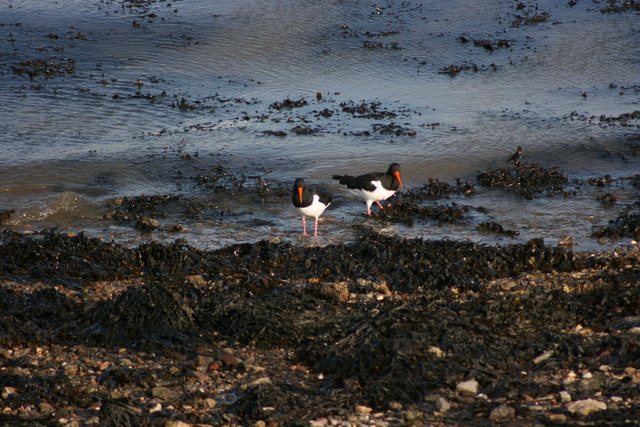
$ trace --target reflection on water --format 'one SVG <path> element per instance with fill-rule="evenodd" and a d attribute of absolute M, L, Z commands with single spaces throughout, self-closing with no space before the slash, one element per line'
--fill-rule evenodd
<path fill-rule="evenodd" d="M 527 161 L 562 167 L 573 179 L 608 174 L 618 178 L 636 173 L 639 159 L 630 155 L 628 138 L 637 136 L 639 122 L 601 122 L 599 116 L 614 117 L 640 109 L 637 14 L 602 14 L 597 3 L 580 2 L 574 7 L 546 0 L 517 10 L 513 1 L 383 2 L 376 5 L 358 1 L 342 2 L 277 0 L 272 2 L 196 0 L 176 3 L 107 1 L 55 2 L 28 0 L 19 2 L 0 2 L 0 118 L 0 210 L 16 210 L 9 225 L 20 228 L 56 227 L 73 232 L 84 229 L 96 235 L 132 242 L 141 241 L 138 231 L 99 219 L 112 198 L 145 194 L 178 194 L 185 198 L 215 198 L 193 179 L 220 165 L 239 176 L 258 176 L 284 185 L 300 175 L 336 190 L 337 202 L 322 227 L 326 241 L 351 238 L 350 225 L 361 220 L 359 207 L 330 183 L 331 174 L 385 169 L 390 160 L 401 162 L 407 184 L 419 187 L 432 176 L 451 183 L 457 177 L 471 178 L 489 166 L 501 166 L 517 144 L 525 147 Z M 589 237 L 591 225 L 601 224 L 638 198 L 634 188 L 614 188 L 619 201 L 613 211 L 593 202 L 599 190 L 581 186 L 574 197 L 521 201 L 494 191 L 454 202 L 488 207 L 491 219 L 521 231 L 520 239 L 541 235 L 552 240 L 573 233 L 577 247 L 603 247 Z M 161 231 L 141 238 L 184 239 L 204 247 L 275 237 L 297 239 L 298 219 L 282 195 L 266 204 L 252 200 L 221 201 L 225 217 L 196 220 L 173 215 L 166 223 L 184 223 L 188 230 L 178 234 Z M 474 224 L 447 226 L 426 223 L 407 227 L 391 226 L 388 230 L 410 236 L 465 238 L 481 241 L 511 241 L 476 233 Z M 367 118 L 345 111 L 344 105 L 358 105 L 375 103 L 381 116 Z M 529 16 L 547 12 L 548 22 L 519 26 L 513 25 L 515 15 Z M 50 67 L 31 77 L 15 70 L 44 58 Z M 277 110 L 270 105 L 288 98 L 307 100 L 305 107 Z M 473 65 L 478 71 L 463 71 L 453 77 L 439 72 L 450 65 Z M 394 125 L 397 132 L 380 133 L 373 125 Z M 61 72 L 60 64 L 73 65 L 74 73 Z M 474 43 L 479 40 L 489 41 L 492 51 Z M 264 131 L 287 133 L 283 138 Z"/>

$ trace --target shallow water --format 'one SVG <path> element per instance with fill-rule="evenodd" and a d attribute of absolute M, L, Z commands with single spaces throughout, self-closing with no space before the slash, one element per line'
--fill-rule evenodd
<path fill-rule="evenodd" d="M 521 11 L 511 1 L 381 2 L 378 10 L 369 2 L 283 1 L 268 2 L 195 0 L 178 2 L 76 1 L 56 2 L 32 0 L 0 3 L 0 208 L 16 210 L 8 225 L 23 230 L 52 227 L 71 232 L 81 231 L 133 244 L 150 239 L 171 240 L 179 237 L 204 248 L 265 238 L 299 239 L 300 224 L 286 196 L 223 195 L 197 185 L 193 178 L 221 165 L 237 176 L 257 177 L 288 187 L 297 175 L 327 185 L 337 196 L 321 225 L 322 243 L 351 239 L 353 221 L 372 223 L 361 216 L 365 204 L 353 201 L 329 180 L 330 174 L 384 170 L 391 160 L 403 164 L 403 180 L 409 188 L 423 185 L 430 176 L 451 183 L 459 177 L 472 179 L 488 166 L 502 166 L 518 144 L 524 147 L 526 161 L 562 168 L 573 181 L 609 174 L 616 178 L 637 174 L 640 160 L 629 153 L 629 138 L 638 137 L 640 121 L 606 123 L 598 119 L 640 110 L 640 32 L 638 12 L 600 13 L 601 3 L 582 1 L 572 8 L 564 2 L 527 2 Z M 473 214 L 465 225 L 444 226 L 430 222 L 385 226 L 386 230 L 408 236 L 461 238 L 484 242 L 510 242 L 540 236 L 550 241 L 573 234 L 575 249 L 591 249 L 627 244 L 629 239 L 603 243 L 589 237 L 592 227 L 615 217 L 623 207 L 638 200 L 638 190 L 617 181 L 607 189 L 574 184 L 576 196 L 526 200 L 491 189 L 471 198 L 453 198 L 453 202 L 488 208 L 488 214 Z M 212 199 L 221 215 L 207 215 L 196 220 L 174 212 L 161 219 L 162 224 L 181 223 L 190 230 L 177 233 L 159 231 L 146 236 L 131 227 L 101 219 L 115 197 L 173 193 L 185 198 Z M 74 73 L 30 77 L 13 70 L 21 61 L 39 59 L 74 67 Z M 355 104 L 378 102 L 378 110 L 397 114 L 379 119 L 358 118 L 343 111 L 340 103 Z M 489 219 L 521 232 L 516 240 L 477 234 L 474 224 Z M 377 134 L 371 125 L 392 122 L 417 133 L 413 136 Z M 506 40 L 510 47 L 488 51 L 474 44 L 473 39 Z M 535 16 L 547 12 L 548 21 L 532 25 L 513 26 L 516 16 Z M 305 99 L 309 105 L 291 110 L 270 108 L 272 102 Z M 618 202 L 612 209 L 601 206 L 594 198 L 605 190 L 616 194 Z M 454 77 L 439 72 L 452 65 L 477 64 L 479 71 L 462 71 Z M 297 125 L 320 128 L 317 134 L 297 135 L 291 130 Z M 286 138 L 264 134 L 264 130 L 288 132 Z M 317 114 L 325 108 L 334 112 L 329 118 Z M 181 99 L 194 109 L 177 107 Z M 249 188 L 257 178 L 247 178 Z"/>

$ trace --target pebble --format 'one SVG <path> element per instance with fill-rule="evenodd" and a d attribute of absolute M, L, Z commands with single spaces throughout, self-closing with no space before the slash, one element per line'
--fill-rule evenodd
<path fill-rule="evenodd" d="M 436 405 L 438 412 L 443 413 L 444 413 L 451 409 L 451 404 L 443 397 L 438 397 L 436 401 Z"/>
<path fill-rule="evenodd" d="M 553 354 L 554 353 L 553 350 L 549 350 L 545 352 L 533 359 L 534 364 L 539 364 L 549 359 Z"/>
<path fill-rule="evenodd" d="M 223 365 L 228 366 L 236 366 L 240 364 L 242 362 L 241 361 L 233 356 L 229 355 L 222 357 L 222 361 Z"/>
<path fill-rule="evenodd" d="M 368 414 L 372 412 L 372 408 L 362 405 L 357 405 L 355 408 L 356 412 L 363 414 Z"/>
<path fill-rule="evenodd" d="M 164 426 L 165 427 L 187 427 L 192 426 L 186 422 L 173 420 L 171 421 L 167 421 Z"/>
<path fill-rule="evenodd" d="M 409 410 L 405 412 L 404 417 L 406 421 L 412 421 L 420 419 L 423 417 L 423 413 L 421 411 L 413 410 Z"/>
<path fill-rule="evenodd" d="M 555 422 L 564 422 L 568 419 L 567 418 L 564 414 L 549 414 L 548 417 L 549 420 Z"/>
<path fill-rule="evenodd" d="M 389 403 L 389 407 L 392 409 L 396 410 L 400 410 L 404 407 L 403 406 L 400 402 L 394 401 L 393 401 Z"/>
<path fill-rule="evenodd" d="M 153 406 L 153 407 L 149 409 L 149 413 L 153 413 L 158 412 L 162 410 L 162 405 L 159 403 Z"/>
<path fill-rule="evenodd" d="M 514 418 L 516 412 L 514 408 L 505 404 L 502 404 L 492 410 L 489 416 L 490 420 L 498 421 L 510 419 Z"/>
<path fill-rule="evenodd" d="M 595 412 L 608 409 L 606 403 L 593 399 L 583 399 L 571 403 L 566 406 L 570 413 L 575 413 L 581 416 L 586 416 L 593 412 Z"/>
<path fill-rule="evenodd" d="M 470 394 L 474 395 L 477 394 L 479 385 L 477 381 L 472 379 L 473 380 L 464 381 L 457 384 L 456 389 L 459 393 L 466 394 Z"/>
<path fill-rule="evenodd" d="M 216 407 L 217 405 L 217 403 L 215 399 L 211 398 L 205 398 L 203 402 L 206 407 L 210 409 L 212 409 Z"/>
<path fill-rule="evenodd" d="M 172 392 L 169 388 L 165 387 L 157 386 L 159 387 L 153 387 L 151 391 L 152 396 L 156 398 L 163 399 L 168 399 L 172 396 Z"/>
<path fill-rule="evenodd" d="M 439 347 L 435 346 L 429 346 L 428 351 L 430 353 L 439 358 L 444 357 L 445 353 Z"/>
<path fill-rule="evenodd" d="M 40 413 L 47 414 L 54 412 L 54 407 L 50 404 L 46 402 L 43 402 L 39 404 L 38 408 Z"/>
<path fill-rule="evenodd" d="M 214 359 L 211 357 L 200 355 L 198 355 L 194 360 L 194 366 L 197 368 L 207 368 L 210 364 L 214 362 Z"/>
<path fill-rule="evenodd" d="M 198 274 L 196 275 L 190 275 L 186 276 L 186 281 L 190 284 L 196 286 L 203 286 L 207 284 L 207 282 L 202 275 Z"/>
<path fill-rule="evenodd" d="M 561 401 L 561 402 L 566 403 L 570 402 L 572 399 L 571 395 L 566 391 L 560 391 L 559 394 Z"/>
<path fill-rule="evenodd" d="M 324 417 L 316 420 L 313 420 L 309 421 L 309 427 L 324 427 L 328 425 L 328 419 Z"/>

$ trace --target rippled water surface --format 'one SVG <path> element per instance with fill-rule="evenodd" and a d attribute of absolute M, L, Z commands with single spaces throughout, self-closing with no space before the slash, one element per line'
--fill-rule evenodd
<path fill-rule="evenodd" d="M 52 228 L 134 243 L 150 239 L 169 240 L 181 238 L 204 248 L 265 238 L 298 239 L 300 223 L 288 200 L 288 189 L 297 175 L 328 186 L 337 197 L 321 225 L 322 242 L 350 240 L 354 221 L 408 236 L 437 237 L 506 243 L 540 236 L 552 241 L 573 234 L 576 249 L 590 249 L 626 244 L 631 239 L 601 242 L 589 237 L 593 225 L 602 225 L 638 200 L 638 189 L 619 179 L 603 189 L 584 184 L 590 178 L 608 174 L 617 179 L 639 173 L 639 161 L 632 148 L 640 133 L 638 119 L 617 120 L 618 116 L 640 110 L 640 14 L 634 10 L 602 14 L 603 2 L 580 1 L 572 8 L 566 2 L 460 1 L 395 2 L 327 1 L 74 1 L 0 1 L 0 210 L 15 210 L 5 225 L 20 230 Z M 518 144 L 524 147 L 525 161 L 562 168 L 568 174 L 570 195 L 529 199 L 478 186 L 479 195 L 433 202 L 485 207 L 486 213 L 471 212 L 463 224 L 445 225 L 427 221 L 406 225 L 385 225 L 363 218 L 364 204 L 354 201 L 329 179 L 332 174 L 384 170 L 392 160 L 401 163 L 407 188 L 421 187 L 430 177 L 451 183 L 457 178 L 474 180 L 479 171 L 502 166 Z M 182 201 L 197 201 L 203 209 L 191 216 L 182 204 L 159 214 L 160 229 L 144 235 L 127 223 L 104 219 L 119 198 L 143 195 L 178 195 Z M 521 233 L 514 239 L 477 234 L 475 224 L 489 219 Z M 373 118 L 359 117 L 342 109 L 364 103 L 386 114 Z M 224 181 L 247 191 L 223 191 L 197 177 L 219 175 L 225 173 Z M 603 207 L 595 198 L 607 190 L 619 200 L 613 208 Z M 281 110 L 272 105 L 288 99 L 308 101 L 304 107 Z M 401 135 L 381 133 L 376 126 L 393 123 L 404 130 Z M 443 71 L 452 65 L 470 68 L 452 76 Z M 311 134 L 295 134 L 295 126 L 316 130 Z M 487 40 L 494 50 L 488 50 L 473 41 Z M 173 224 L 182 224 L 183 232 L 168 232 Z M 48 65 L 45 70 L 32 66 L 37 59 Z M 264 131 L 285 132 L 287 136 L 276 136 Z"/>

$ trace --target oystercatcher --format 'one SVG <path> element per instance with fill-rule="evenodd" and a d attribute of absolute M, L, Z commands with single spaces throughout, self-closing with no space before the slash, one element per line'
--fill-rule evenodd
<path fill-rule="evenodd" d="M 331 194 L 325 191 L 319 190 L 314 187 L 306 187 L 304 179 L 300 178 L 295 180 L 292 197 L 292 205 L 298 210 L 302 216 L 303 230 L 303 235 L 307 235 L 306 228 L 306 216 L 315 218 L 314 237 L 317 237 L 318 219 L 323 212 L 330 204 L 332 200 Z"/>
<path fill-rule="evenodd" d="M 371 215 L 371 206 L 374 201 L 382 208 L 383 208 L 379 201 L 389 199 L 399 188 L 403 188 L 400 173 L 400 165 L 393 162 L 385 173 L 379 172 L 370 173 L 358 176 L 342 175 L 333 175 L 332 178 L 347 186 L 348 191 L 366 201 L 367 207 L 367 214 Z"/>

